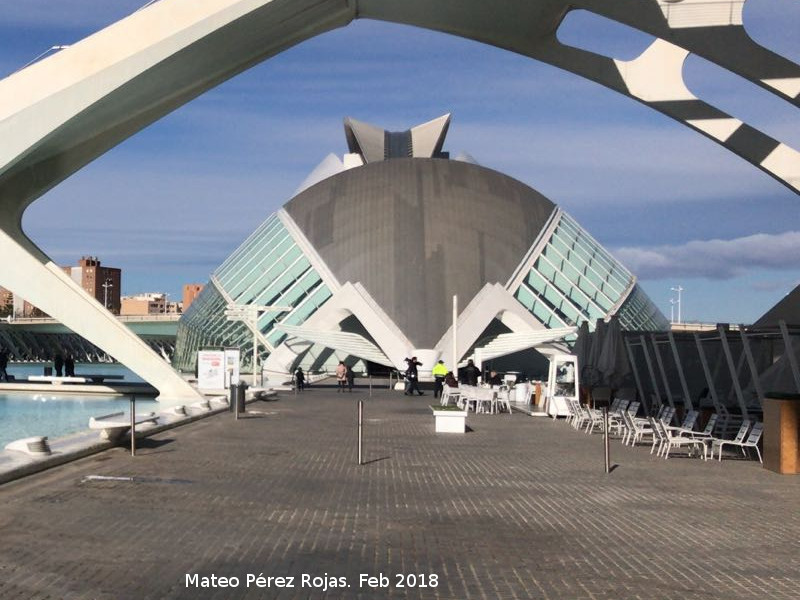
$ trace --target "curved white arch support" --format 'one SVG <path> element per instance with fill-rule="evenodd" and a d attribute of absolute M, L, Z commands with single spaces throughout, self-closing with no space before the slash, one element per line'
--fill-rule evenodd
<path fill-rule="evenodd" d="M 122 140 L 225 79 L 302 40 L 351 20 L 353 10 L 342 0 L 220 0 L 199 3 L 191 0 L 173 0 L 150 6 L 47 59 L 0 80 L 0 194 L 0 252 L 4 257 L 4 267 L 0 272 L 0 285 L 11 289 L 117 359 L 159 390 L 161 401 L 196 401 L 198 394 L 167 363 L 60 270 L 20 229 L 23 210 L 43 193 Z"/>
<path fill-rule="evenodd" d="M 62 268 L 49 261 L 44 263 L 0 229 L 0 252 L 4 258 L 3 284 L 13 290 L 24 290 L 24 298 L 70 328 L 74 332 L 91 341 L 157 388 L 160 393 L 160 400 L 169 404 L 191 400 L 196 401 L 200 395 L 142 340 L 92 297 L 65 273 Z"/>
<path fill-rule="evenodd" d="M 698 100 L 685 85 L 682 74 L 682 67 L 690 52 L 661 39 L 657 39 L 638 57 L 629 61 L 613 60 L 617 67 L 630 95 L 645 102 Z M 654 73 L 658 73 L 658 77 L 653 77 Z"/>
<path fill-rule="evenodd" d="M 745 0 L 657 0 L 669 26 L 674 29 L 704 27 L 739 25 L 743 25 L 742 16 Z"/>
<path fill-rule="evenodd" d="M 800 66 L 788 59 L 760 45 L 750 38 L 743 23 L 742 14 L 745 0 L 614 0 L 578 0 L 570 3 L 572 8 L 582 8 L 666 40 L 689 51 L 758 85 L 795 105 L 800 107 L 800 96 L 792 84 L 783 84 L 800 79 Z"/>
<path fill-rule="evenodd" d="M 772 171 L 778 174 L 796 189 L 800 191 L 800 152 L 784 144 L 781 144 L 764 159 L 763 164 Z"/>
<path fill-rule="evenodd" d="M 800 77 L 796 77 L 794 78 L 764 79 L 761 81 L 766 85 L 778 91 L 782 94 L 789 98 L 800 98 Z"/>
<path fill-rule="evenodd" d="M 783 178 L 782 173 L 800 169 L 800 165 L 777 171 L 765 160 L 781 143 L 745 123 L 729 135 L 722 134 L 736 119 L 723 111 L 697 98 L 689 91 L 677 66 L 682 63 L 688 50 L 734 72 L 799 106 L 798 99 L 784 93 L 786 86 L 781 89 L 763 83 L 763 78 L 800 78 L 800 66 L 756 44 L 739 24 L 704 26 L 672 28 L 664 16 L 659 0 L 561 0 L 517 1 L 504 4 L 503 11 L 478 2 L 436 3 L 425 0 L 408 0 L 392 2 L 384 0 L 358 0 L 358 16 L 408 24 L 446 32 L 508 49 L 574 73 L 635 99 L 716 141 L 796 192 L 800 192 L 796 180 Z M 560 43 L 555 35 L 566 14 L 572 9 L 584 9 L 631 26 L 660 38 L 639 57 L 627 63 Z"/>

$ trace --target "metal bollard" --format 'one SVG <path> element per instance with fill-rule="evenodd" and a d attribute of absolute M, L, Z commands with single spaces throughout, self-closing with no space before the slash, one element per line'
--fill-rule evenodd
<path fill-rule="evenodd" d="M 358 423 L 357 427 L 358 431 L 358 464 L 363 466 L 363 401 L 359 399 L 358 404 Z"/>
<path fill-rule="evenodd" d="M 246 382 L 240 381 L 237 386 L 237 408 L 239 413 L 243 413 L 246 412 L 246 391 L 249 386 Z"/>
<path fill-rule="evenodd" d="M 229 412 L 235 412 L 235 407 L 237 395 L 237 386 L 231 382 L 229 385 Z"/>
<path fill-rule="evenodd" d="M 135 395 L 131 395 L 130 398 L 131 427 L 131 431 L 130 435 L 131 441 L 131 456 L 136 456 L 135 433 Z"/>
<path fill-rule="evenodd" d="M 372 397 L 372 375 L 370 372 L 369 377 L 369 396 Z"/>
<path fill-rule="evenodd" d="M 604 443 L 605 465 L 605 471 L 607 474 L 610 473 L 610 454 L 609 439 L 608 416 L 608 407 L 604 407 L 603 410 L 604 436 Z"/>

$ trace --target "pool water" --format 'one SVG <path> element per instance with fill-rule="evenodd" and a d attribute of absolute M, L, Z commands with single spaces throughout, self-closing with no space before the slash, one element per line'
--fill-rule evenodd
<path fill-rule="evenodd" d="M 131 400 L 126 396 L 99 395 L 83 396 L 75 394 L 65 394 L 18 392 L 0 392 L 0 452 L 9 442 L 22 438 L 41 435 L 47 436 L 51 439 L 86 430 L 91 417 L 122 411 L 128 412 Z M 129 370 L 119 365 L 109 364 L 98 364 L 84 365 L 76 365 L 76 374 L 85 373 L 123 374 L 126 381 L 142 381 Z M 43 364 L 10 364 L 7 370 L 19 380 L 25 380 L 28 375 L 43 374 Z M 136 398 L 136 412 L 157 411 L 159 404 L 151 398 Z"/>

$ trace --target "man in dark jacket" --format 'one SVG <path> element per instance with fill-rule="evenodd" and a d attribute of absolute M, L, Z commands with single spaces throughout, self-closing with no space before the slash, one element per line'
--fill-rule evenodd
<path fill-rule="evenodd" d="M 469 359 L 466 367 L 460 370 L 459 372 L 461 383 L 472 386 L 476 386 L 478 382 L 478 378 L 481 373 L 480 369 L 474 364 L 472 359 Z"/>
<path fill-rule="evenodd" d="M 407 368 L 405 374 L 407 382 L 407 387 L 403 395 L 413 395 L 415 390 L 419 395 L 423 395 L 418 386 L 418 369 L 417 367 L 422 365 L 422 363 L 417 361 L 417 357 L 413 357 L 410 359 L 406 358 Z"/>

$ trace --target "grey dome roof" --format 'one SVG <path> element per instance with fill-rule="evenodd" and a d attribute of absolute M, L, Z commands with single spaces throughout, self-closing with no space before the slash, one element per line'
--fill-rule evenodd
<path fill-rule="evenodd" d="M 487 283 L 506 283 L 537 237 L 556 205 L 523 183 L 495 171 L 468 163 L 431 158 L 409 158 L 375 162 L 334 175 L 295 196 L 284 207 L 340 282 L 360 282 L 417 348 L 432 348 L 451 324 L 452 296 L 458 294 L 462 307 Z"/>

